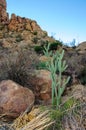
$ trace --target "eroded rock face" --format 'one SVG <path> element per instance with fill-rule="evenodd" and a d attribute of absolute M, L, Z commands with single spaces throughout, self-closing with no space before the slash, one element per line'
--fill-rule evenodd
<path fill-rule="evenodd" d="M 32 91 L 30 89 L 26 88 L 23 87 L 10 80 L 3 80 L 0 84 L 0 114 L 6 114 L 7 117 L 11 118 L 15 118 L 17 117 L 23 112 L 28 108 L 26 107 L 32 107 L 34 103 L 34 95 Z"/>
<path fill-rule="evenodd" d="M 9 19 L 9 16 L 7 12 L 6 13 L 7 5 L 6 0 L 0 0 L 0 24 L 8 25 L 8 30 L 11 31 L 17 31 L 17 32 L 25 30 L 32 31 L 32 32 L 35 31 L 42 31 L 38 24 L 37 23 L 37 22 L 27 18 L 23 17 L 17 16 L 14 14 L 11 15 L 11 19 Z"/>
<path fill-rule="evenodd" d="M 0 7 L 1 11 L 3 10 L 7 11 L 6 10 L 7 3 L 6 5 L 6 0 L 0 0 Z"/>
<path fill-rule="evenodd" d="M 6 12 L 7 6 L 6 0 L 0 0 L 0 40 L 3 40 L 5 38 L 7 42 L 8 40 L 12 47 L 13 43 L 21 42 L 23 41 L 28 47 L 28 44 L 37 44 L 42 45 L 40 44 L 47 42 L 45 41 L 49 41 L 51 42 L 55 41 L 55 39 L 48 37 L 48 35 L 46 31 L 42 30 L 40 26 L 39 26 L 35 20 L 32 20 L 28 18 L 18 16 L 15 14 L 11 14 L 11 18 L 9 18 L 9 14 Z M 20 44 L 16 44 L 16 45 L 20 45 L 21 46 Z M 9 48 L 7 45 L 6 48 L 8 47 Z"/>
<path fill-rule="evenodd" d="M 31 19 L 25 18 L 23 16 L 23 18 L 19 16 L 17 16 L 14 14 L 12 14 L 11 17 L 10 22 L 8 26 L 9 30 L 12 31 L 21 31 L 26 30 L 30 31 L 34 32 L 32 31 L 38 31 L 42 29 L 37 25 L 36 21 L 32 21 Z"/>
<path fill-rule="evenodd" d="M 7 5 L 6 0 L 0 0 L 0 22 L 6 24 L 8 21 L 8 13 L 6 11 Z"/>

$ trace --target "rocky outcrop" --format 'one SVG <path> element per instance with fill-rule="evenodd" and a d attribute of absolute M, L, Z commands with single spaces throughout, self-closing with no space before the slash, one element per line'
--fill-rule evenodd
<path fill-rule="evenodd" d="M 6 5 L 7 7 L 6 0 L 0 0 L 0 6 L 1 6 L 4 8 L 2 9 L 6 11 Z"/>
<path fill-rule="evenodd" d="M 86 53 L 86 41 L 81 43 L 76 47 L 76 49 L 80 55 L 81 54 Z"/>
<path fill-rule="evenodd" d="M 25 30 L 32 31 L 37 31 L 42 29 L 37 25 L 36 21 L 33 21 L 29 19 L 20 17 L 21 16 L 15 16 L 17 15 L 13 14 L 11 16 L 10 22 L 8 26 L 8 29 L 11 31 L 21 31 Z"/>
<path fill-rule="evenodd" d="M 67 47 L 62 49 L 66 50 L 65 51 L 65 55 L 64 58 L 66 61 L 68 66 L 65 72 L 66 75 L 70 75 L 72 80 L 72 84 L 81 83 L 83 82 L 83 84 L 86 84 L 86 79 L 85 81 L 86 78 L 85 79 L 86 75 L 86 56 L 85 58 L 86 53 L 85 46 L 86 48 L 86 44 L 84 41 L 81 45 L 80 43 L 76 48 L 69 48 L 71 47 L 67 48 Z M 84 81 L 82 81 L 83 79 Z"/>
<path fill-rule="evenodd" d="M 8 13 L 6 11 L 7 5 L 6 0 L 0 0 L 0 22 L 4 24 L 7 24 L 9 20 L 8 17 Z"/>
<path fill-rule="evenodd" d="M 6 11 L 7 5 L 6 0 L 1 0 L 0 3 L 0 42 L 4 43 L 3 42 L 3 40 L 7 41 L 9 42 L 9 46 L 7 43 L 4 47 L 4 44 L 2 44 L 0 45 L 4 48 L 11 48 L 9 47 L 13 48 L 14 44 L 17 47 L 17 46 L 24 48 L 22 47 L 26 47 L 30 44 L 32 45 L 36 44 L 40 44 L 38 45 L 45 43 L 47 41 L 56 41 L 52 38 L 48 37 L 48 35 L 46 31 L 42 30 L 38 24 L 37 23 L 37 22 L 28 18 L 17 16 L 15 15 L 17 14 L 12 14 L 10 19 L 9 17 L 9 15 Z M 16 43 L 21 43 L 19 44 L 15 44 Z"/>
<path fill-rule="evenodd" d="M 0 82 L 0 114 L 4 114 L 6 117 L 11 118 L 15 118 L 17 117 L 28 108 L 28 110 L 31 109 L 32 105 L 33 107 L 34 101 L 34 95 L 32 91 L 30 89 L 26 88 L 23 87 L 10 80 L 2 80 L 4 81 Z"/>

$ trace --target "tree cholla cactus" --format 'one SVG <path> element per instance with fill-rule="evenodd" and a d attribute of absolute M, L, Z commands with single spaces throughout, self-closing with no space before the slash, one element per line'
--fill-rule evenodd
<path fill-rule="evenodd" d="M 46 64 L 47 68 L 51 73 L 52 87 L 52 103 L 53 107 L 55 105 L 57 109 L 59 105 L 61 100 L 61 97 L 65 89 L 66 85 L 68 82 L 70 78 L 69 76 L 68 78 L 63 80 L 62 75 L 62 74 L 66 69 L 67 67 L 65 59 L 63 62 L 64 50 L 61 51 L 63 52 L 57 51 L 56 52 L 54 55 L 51 51 L 49 53 L 49 49 L 50 43 L 46 48 L 45 46 L 44 53 L 47 57 L 50 57 L 52 55 L 51 61 L 50 59 Z M 59 74 L 58 81 L 57 80 L 57 74 L 56 76 L 57 70 Z"/>

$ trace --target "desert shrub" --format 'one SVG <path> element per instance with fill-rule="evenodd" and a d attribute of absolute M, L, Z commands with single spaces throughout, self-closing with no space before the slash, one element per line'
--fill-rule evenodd
<path fill-rule="evenodd" d="M 17 82 L 24 86 L 28 86 L 28 82 L 29 74 L 32 73 L 33 73 L 33 71 L 36 67 L 36 65 L 38 61 L 36 54 L 28 50 L 29 51 L 21 51 L 18 55 L 17 60 L 16 58 L 15 63 L 12 63 L 10 72 L 9 73 L 10 80 L 11 78 L 12 80 Z"/>
<path fill-rule="evenodd" d="M 5 56 L 5 55 L 4 53 L 5 58 L 4 56 L 3 61 L 0 61 L 0 80 L 3 80 L 10 79 L 18 83 L 23 86 L 28 86 L 28 81 L 30 72 L 31 73 L 33 73 L 33 71 L 36 67 L 36 65 L 38 62 L 37 55 L 31 51 L 30 50 L 26 51 L 21 50 L 21 51 L 17 53 L 15 51 L 12 55 L 12 53 Z"/>
<path fill-rule="evenodd" d="M 1 24 L 0 22 L 0 30 L 3 30 L 4 28 L 4 24 Z"/>
<path fill-rule="evenodd" d="M 57 50 L 58 48 L 58 46 L 62 46 L 62 42 L 58 41 L 50 43 L 47 41 L 41 41 L 41 45 L 37 46 L 34 47 L 34 50 L 38 53 L 42 53 L 42 55 L 44 50 L 45 52 L 45 48 L 48 47 L 48 52 L 52 53 L 49 51 Z M 38 40 L 34 38 L 33 42 L 37 43 L 38 42 L 34 40 Z"/>
<path fill-rule="evenodd" d="M 42 112 L 43 111 L 45 111 L 47 109 L 51 110 L 50 111 L 50 117 L 52 120 L 53 122 L 54 120 L 54 124 L 52 125 L 47 129 L 45 130 L 64 130 L 63 123 L 64 118 L 67 117 L 68 117 L 68 115 L 72 113 L 73 117 L 76 113 L 75 107 L 76 108 L 80 105 L 77 100 L 72 97 L 68 99 L 64 102 L 64 103 L 60 105 L 58 109 L 53 109 L 50 107 L 46 107 L 48 108 L 44 107 L 43 108 L 41 107 Z"/>
<path fill-rule="evenodd" d="M 50 50 L 57 50 L 58 46 L 62 46 L 62 42 L 58 41 L 51 43 L 50 48 Z"/>
<path fill-rule="evenodd" d="M 50 49 L 51 50 L 57 50 L 58 44 L 58 43 L 53 42 L 52 44 L 51 42 Z"/>
<path fill-rule="evenodd" d="M 86 85 L 86 65 L 85 67 L 82 71 L 79 77 L 81 84 Z"/>
<path fill-rule="evenodd" d="M 32 42 L 35 42 L 33 43 L 37 44 L 38 40 L 37 36 L 36 38 L 35 36 L 32 40 Z"/>
<path fill-rule="evenodd" d="M 8 67 L 10 66 L 10 71 L 8 73 L 9 78 L 14 81 L 24 86 L 27 79 L 27 75 L 28 77 L 27 72 L 27 68 L 25 66 L 25 62 L 24 64 L 25 60 L 25 58 L 24 60 L 22 56 L 21 58 L 19 54 L 17 58 L 15 61 L 16 62 L 13 62 L 11 61 L 9 66 Z M 9 60 L 10 62 L 10 59 Z M 22 60 L 21 61 L 21 59 L 22 59 Z"/>
<path fill-rule="evenodd" d="M 45 50 L 47 46 L 48 48 L 48 52 L 52 53 L 51 52 L 51 51 L 56 50 L 57 50 L 59 45 L 62 46 L 62 42 L 58 41 L 51 43 L 47 42 L 49 41 L 44 42 L 46 41 L 41 41 L 41 45 L 37 46 L 34 47 L 34 49 L 38 54 L 42 53 L 42 55 Z M 37 43 L 38 42 L 33 40 L 33 42 Z M 37 39 L 36 38 L 36 40 L 37 40 Z"/>
<path fill-rule="evenodd" d="M 39 54 L 43 52 L 43 47 L 41 46 L 35 46 L 34 48 L 35 52 Z"/>
<path fill-rule="evenodd" d="M 50 44 L 49 49 L 49 51 L 53 50 L 57 50 L 58 48 L 58 46 L 62 46 L 62 42 L 61 42 L 58 40 L 54 41 L 56 42 L 50 42 L 46 41 L 46 42 L 43 46 L 43 47 L 46 46 L 47 48 L 48 44 Z"/>
<path fill-rule="evenodd" d="M 37 35 L 37 31 L 34 31 L 33 34 L 36 35 Z"/>
<path fill-rule="evenodd" d="M 76 44 L 75 46 L 76 42 L 76 40 L 75 38 L 72 40 L 73 41 L 69 43 L 70 46 L 74 48 L 76 48 Z"/>
<path fill-rule="evenodd" d="M 16 42 L 19 42 L 23 40 L 22 36 L 19 34 L 16 36 Z"/>
<path fill-rule="evenodd" d="M 46 64 L 46 62 L 39 62 L 36 68 L 39 70 L 40 69 L 47 69 Z"/>

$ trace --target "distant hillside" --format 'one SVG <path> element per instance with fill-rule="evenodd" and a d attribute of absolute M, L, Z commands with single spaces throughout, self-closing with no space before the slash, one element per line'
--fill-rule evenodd
<path fill-rule="evenodd" d="M 41 28 L 37 23 L 37 22 L 28 18 L 17 16 L 15 15 L 17 14 L 12 14 L 10 20 L 9 17 L 9 13 L 8 15 L 6 8 L 7 10 L 7 5 L 6 0 L 0 0 L 0 42 L 1 42 L 3 47 L 7 47 L 8 48 L 18 46 L 26 46 L 36 44 L 42 44 L 48 42 L 46 41 L 52 42 L 56 40 L 48 36 L 47 32 L 41 29 Z M 17 44 L 18 42 L 19 44 L 19 45 Z"/>

